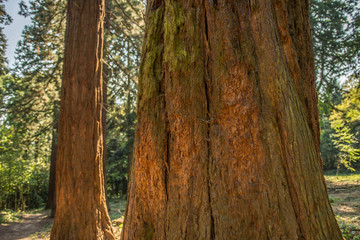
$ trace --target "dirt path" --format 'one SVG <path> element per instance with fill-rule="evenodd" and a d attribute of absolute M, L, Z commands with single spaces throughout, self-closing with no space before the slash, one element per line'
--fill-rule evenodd
<path fill-rule="evenodd" d="M 49 218 L 44 214 L 23 214 L 22 217 L 22 221 L 18 223 L 8 223 L 0 225 L 0 240 L 30 240 L 35 239 L 30 236 L 33 234 L 40 231 L 50 225 L 54 220 Z"/>

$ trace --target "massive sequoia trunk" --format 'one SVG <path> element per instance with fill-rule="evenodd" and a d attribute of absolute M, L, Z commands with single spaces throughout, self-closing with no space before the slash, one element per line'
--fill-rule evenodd
<path fill-rule="evenodd" d="M 317 100 L 314 84 L 315 79 L 309 20 L 309 1 L 291 0 L 228 0 L 224 1 L 206 0 L 175 1 L 171 0 L 150 0 L 147 7 L 146 18 L 147 25 L 140 72 L 138 106 L 138 119 L 127 207 L 122 239 L 337 239 L 341 239 L 341 234 L 328 200 L 319 151 L 319 131 L 317 113 Z"/>
<path fill-rule="evenodd" d="M 58 147 L 56 170 L 56 205 L 57 209 L 53 228 L 51 234 L 52 239 L 64 240 L 69 239 L 114 239 L 110 220 L 107 212 L 104 187 L 103 165 L 102 106 L 103 97 L 102 82 L 102 58 L 104 7 L 104 0 L 69 0 L 68 5 L 68 10 L 63 78 L 60 113 Z"/>

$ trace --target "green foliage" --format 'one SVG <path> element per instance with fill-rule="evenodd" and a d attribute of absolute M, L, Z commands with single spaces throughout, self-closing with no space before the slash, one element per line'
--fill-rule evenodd
<path fill-rule="evenodd" d="M 347 168 L 354 171 L 355 170 L 352 166 L 352 164 L 360 159 L 360 137 L 359 133 L 360 127 L 360 82 L 358 78 L 352 77 L 347 82 L 344 86 L 343 89 L 345 93 L 341 102 L 332 113 L 330 117 L 331 127 L 336 131 L 333 135 L 333 141 L 339 151 L 338 156 L 338 164 L 344 165 Z"/>
<path fill-rule="evenodd" d="M 6 122 L 0 126 L 0 209 L 8 208 L 19 209 L 23 210 L 27 207 L 38 207 L 43 201 L 46 196 L 47 189 L 48 165 L 44 164 L 43 157 L 40 150 L 36 148 L 44 139 L 38 139 L 38 142 L 25 142 L 26 135 L 18 125 Z M 36 151 L 30 151 L 30 149 L 34 149 L 35 147 Z"/>
<path fill-rule="evenodd" d="M 357 26 L 353 24 L 352 20 L 358 12 L 357 4 L 355 0 L 311 0 L 311 22 L 313 37 L 313 44 L 316 70 L 317 80 L 317 88 L 321 96 L 322 95 L 331 94 L 334 90 L 339 88 L 338 83 L 339 77 L 347 74 L 358 65 L 356 57 L 357 53 L 352 49 L 360 47 L 355 43 L 360 39 L 356 39 L 353 33 L 357 31 Z"/>
<path fill-rule="evenodd" d="M 7 223 L 16 222 L 20 221 L 21 217 L 21 212 L 19 211 L 15 211 L 8 209 L 6 210 L 0 211 L 0 224 L 3 223 Z"/>
<path fill-rule="evenodd" d="M 125 195 L 127 190 L 129 166 L 132 156 L 132 147 L 134 139 L 134 127 L 136 119 L 136 115 L 133 111 L 131 114 L 126 114 L 118 116 L 118 118 L 113 118 L 110 120 L 114 120 L 118 119 L 119 121 L 116 126 L 109 126 L 110 130 L 108 135 L 107 152 L 108 157 L 107 160 L 107 166 L 108 188 L 111 194 L 115 195 L 120 194 Z"/>
<path fill-rule="evenodd" d="M 349 224 L 351 225 L 345 223 L 344 221 L 338 220 L 338 223 L 342 233 L 343 238 L 347 240 L 360 240 L 360 234 L 357 233 L 360 229 L 354 225 Z"/>
<path fill-rule="evenodd" d="M 320 117 L 320 123 L 321 133 L 320 138 L 321 142 L 320 149 L 324 165 L 324 169 L 331 169 L 336 167 L 337 162 L 337 158 L 339 151 L 335 144 L 334 139 L 335 130 L 332 128 L 328 117 L 326 115 Z"/>
<path fill-rule="evenodd" d="M 32 21 L 30 25 L 25 27 L 23 34 L 23 38 L 18 44 L 16 51 L 16 57 L 15 68 L 11 70 L 13 76 L 1 76 L 0 99 L 3 104 L 0 110 L 2 119 L 1 129 L 0 158 L 2 179 L 0 189 L 1 198 L 0 208 L 9 207 L 14 209 L 29 207 L 38 207 L 46 200 L 47 194 L 49 161 L 53 128 L 56 124 L 59 107 L 60 82 L 62 69 L 63 47 L 65 24 L 65 1 L 40 0 L 31 0 L 29 7 L 21 3 L 22 7 L 21 13 L 25 16 L 31 16 Z"/>
<path fill-rule="evenodd" d="M 6 74 L 8 71 L 7 66 L 6 68 L 7 60 L 5 54 L 7 44 L 7 40 L 3 32 L 3 28 L 2 25 L 9 25 L 12 21 L 12 19 L 10 15 L 6 13 L 4 3 L 4 2 L 8 0 L 0 0 L 0 76 Z"/>
<path fill-rule="evenodd" d="M 111 0 L 108 12 L 108 23 L 105 34 L 105 49 L 104 56 L 108 87 L 107 122 L 107 147 L 106 151 L 107 161 L 107 176 L 108 192 L 112 195 L 125 195 L 127 190 L 129 166 L 132 158 L 132 149 L 134 138 L 134 132 L 136 121 L 136 105 L 137 85 L 138 67 L 140 63 L 140 50 L 142 42 L 144 27 L 143 15 L 144 3 L 138 0 Z"/>
<path fill-rule="evenodd" d="M 319 95 L 319 105 L 321 138 L 321 155 L 322 155 L 325 169 L 336 167 L 339 155 L 344 159 L 344 156 L 337 145 L 345 141 L 344 136 L 349 136 L 343 128 L 342 140 L 337 139 L 337 134 L 341 134 L 336 132 L 329 120 L 330 116 L 336 105 L 340 104 L 342 98 L 343 92 L 339 83 L 339 78 L 348 75 L 356 75 L 359 69 L 360 35 L 359 29 L 360 23 L 359 4 L 354 0 L 311 0 L 311 22 L 313 37 L 313 43 L 316 71 L 316 85 Z M 340 160 L 346 164 L 348 161 Z M 350 153 L 350 148 L 345 151 Z M 347 155 L 347 159 L 351 155 Z M 350 146 L 347 143 L 346 147 Z"/>
<path fill-rule="evenodd" d="M 30 0 L 28 4 L 21 0 L 19 13 L 25 17 L 31 17 L 31 24 L 26 26 L 16 49 L 16 59 L 14 68 L 10 69 L 11 75 L 1 75 L 0 80 L 0 119 L 1 123 L 0 162 L 0 208 L 14 208 L 37 207 L 45 201 L 48 183 L 48 173 L 52 139 L 56 134 L 59 109 L 66 16 L 66 0 Z M 137 70 L 140 60 L 140 49 L 142 41 L 144 27 L 143 16 L 144 2 L 137 0 L 111 0 L 107 10 L 104 59 L 106 85 L 108 90 L 107 119 L 107 173 L 109 192 L 115 195 L 126 194 L 129 166 L 132 156 L 132 146 L 134 139 L 134 130 L 136 119 Z M 5 18 L 0 17 L 0 24 L 5 22 Z M 0 0 L 0 10 L 3 10 L 2 0 Z"/>

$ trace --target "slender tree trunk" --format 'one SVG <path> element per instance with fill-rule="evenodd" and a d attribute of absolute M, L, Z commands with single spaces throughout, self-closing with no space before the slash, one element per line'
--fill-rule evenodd
<path fill-rule="evenodd" d="M 66 33 L 64 67 L 59 126 L 58 149 L 56 169 L 56 204 L 57 210 L 54 224 L 51 234 L 51 239 L 114 239 L 110 220 L 107 212 L 104 185 L 103 164 L 102 108 L 103 104 L 102 61 L 104 6 L 104 0 L 69 0 L 68 5 L 67 28 Z"/>
<path fill-rule="evenodd" d="M 154 0 L 148 2 L 146 17 L 146 29 L 140 73 L 138 103 L 138 119 L 134 148 L 134 158 L 130 175 L 128 200 L 122 239 L 342 239 L 340 231 L 328 200 L 319 151 L 319 133 L 315 76 L 309 21 L 309 1 L 284 0 L 216 1 L 191 0 L 186 1 Z"/>
<path fill-rule="evenodd" d="M 49 186 L 48 189 L 48 197 L 45 209 L 51 209 L 50 217 L 55 217 L 56 207 L 56 190 L 55 192 L 56 184 L 56 165 L 57 145 L 57 136 L 58 128 L 57 119 L 54 125 L 52 135 L 51 153 L 50 162 Z"/>

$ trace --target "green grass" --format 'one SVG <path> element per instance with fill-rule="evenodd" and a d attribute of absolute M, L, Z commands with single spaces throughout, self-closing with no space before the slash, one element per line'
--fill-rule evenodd
<path fill-rule="evenodd" d="M 343 238 L 347 240 L 360 240 L 360 236 L 358 233 L 359 230 L 360 232 L 360 228 L 352 224 L 350 224 L 345 221 L 343 221 L 338 219 L 342 217 L 337 216 L 338 223 L 342 233 Z"/>
<path fill-rule="evenodd" d="M 7 210 L 4 210 L 0 211 L 0 224 L 5 223 L 19 222 L 21 221 L 21 217 L 22 213 L 21 211 L 16 211 L 5 209 Z"/>
<path fill-rule="evenodd" d="M 336 170 L 330 170 L 328 171 L 324 171 L 324 175 L 326 180 L 329 181 L 344 181 L 357 183 L 359 181 L 360 183 L 360 173 L 359 171 L 353 172 L 340 172 L 338 176 L 336 176 Z"/>
<path fill-rule="evenodd" d="M 110 218 L 112 221 L 120 218 L 124 215 L 126 206 L 126 200 L 122 199 L 118 197 L 113 197 L 109 199 L 109 202 L 111 211 L 109 212 Z"/>
<path fill-rule="evenodd" d="M 119 197 L 111 197 L 109 200 L 110 207 L 111 211 L 109 213 L 110 218 L 112 222 L 113 230 L 114 230 L 115 238 L 118 239 L 120 238 L 120 234 L 123 226 L 123 221 L 125 212 L 126 204 L 126 200 L 123 199 Z"/>
<path fill-rule="evenodd" d="M 50 212 L 50 210 L 44 210 L 45 206 L 45 204 L 42 204 L 42 206 L 38 208 L 33 209 L 29 209 L 25 211 L 24 212 L 24 213 L 29 214 L 35 214 L 44 213 L 44 211 L 47 212 L 51 213 Z"/>

